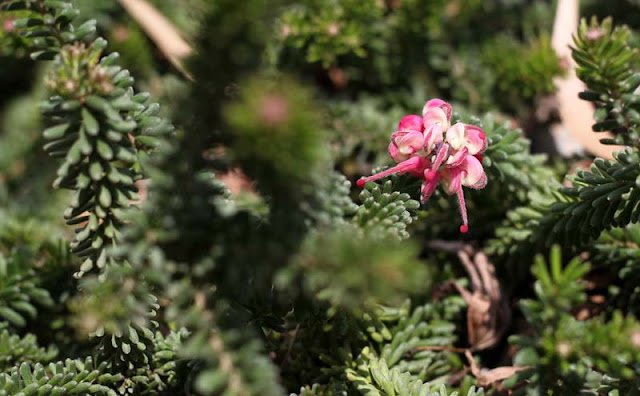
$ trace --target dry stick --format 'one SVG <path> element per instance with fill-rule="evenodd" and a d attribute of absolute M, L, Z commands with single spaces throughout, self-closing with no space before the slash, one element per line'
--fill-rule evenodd
<path fill-rule="evenodd" d="M 459 353 L 464 353 L 470 350 L 467 348 L 461 348 L 446 346 L 422 346 L 420 347 L 416 347 L 411 349 L 412 352 L 417 351 L 447 351 Z"/>
<path fill-rule="evenodd" d="M 292 337 L 287 349 L 286 353 L 280 365 L 280 370 L 282 371 L 286 365 L 287 363 L 292 350 L 293 345 L 297 337 L 300 328 L 300 324 L 298 323 L 295 328 L 294 331 L 293 337 Z"/>
<path fill-rule="evenodd" d="M 194 81 L 193 77 L 185 68 L 181 60 L 194 52 L 191 47 L 181 36 L 179 32 L 167 18 L 154 7 L 145 0 L 118 0 L 122 6 L 140 26 L 156 45 L 162 54 L 166 56 L 173 66 L 189 80 Z"/>
<path fill-rule="evenodd" d="M 575 70 L 575 63 L 572 58 L 569 46 L 573 43 L 572 35 L 577 32 L 579 15 L 578 0 L 559 0 L 556 11 L 551 42 L 553 48 L 559 58 L 566 61 L 569 65 L 567 76 L 554 78 L 554 83 L 557 90 L 556 94 L 559 104 L 559 112 L 562 120 L 562 124 L 568 131 L 570 137 L 579 143 L 589 152 L 598 157 L 609 159 L 613 159 L 612 152 L 622 149 L 620 147 L 600 144 L 600 138 L 613 138 L 610 132 L 596 134 L 592 132 L 593 115 L 594 111 L 590 103 L 579 99 L 578 93 L 585 90 L 586 86 L 577 76 Z M 562 140 L 559 131 L 551 130 L 557 143 Z"/>

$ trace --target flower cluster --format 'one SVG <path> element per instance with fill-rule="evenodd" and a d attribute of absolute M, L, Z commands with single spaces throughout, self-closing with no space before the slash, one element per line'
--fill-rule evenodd
<path fill-rule="evenodd" d="M 397 165 L 377 174 L 358 180 L 357 185 L 362 188 L 366 182 L 376 180 L 395 173 L 403 174 L 407 173 L 423 179 L 421 190 L 421 201 L 426 202 L 434 192 L 439 182 L 442 181 L 445 192 L 451 195 L 455 193 L 458 198 L 463 223 L 460 228 L 461 233 L 468 232 L 468 221 L 462 186 L 480 189 L 486 185 L 487 179 L 482 164 L 482 152 L 488 147 L 484 131 L 479 127 L 462 123 L 450 124 L 452 109 L 448 103 L 439 99 L 432 99 L 425 104 L 421 117 L 417 115 L 407 115 L 400 121 L 397 131 L 392 134 L 388 152 Z"/>

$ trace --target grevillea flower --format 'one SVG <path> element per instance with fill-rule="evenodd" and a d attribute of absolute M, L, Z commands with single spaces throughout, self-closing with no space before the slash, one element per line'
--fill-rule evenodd
<path fill-rule="evenodd" d="M 451 124 L 452 107 L 442 99 L 432 99 L 425 104 L 421 117 L 416 115 L 407 115 L 400 121 L 397 131 L 392 134 L 388 152 L 397 165 L 377 174 L 357 180 L 357 185 L 362 188 L 366 182 L 376 180 L 395 173 L 402 174 L 408 173 L 423 179 L 421 190 L 421 202 L 425 202 L 430 198 L 441 180 L 445 191 L 449 195 L 457 195 L 463 223 L 460 228 L 461 233 L 468 232 L 468 223 L 466 207 L 462 186 L 480 190 L 487 184 L 487 178 L 482 165 L 482 152 L 487 148 L 487 141 L 484 131 L 479 127 L 462 123 Z"/>

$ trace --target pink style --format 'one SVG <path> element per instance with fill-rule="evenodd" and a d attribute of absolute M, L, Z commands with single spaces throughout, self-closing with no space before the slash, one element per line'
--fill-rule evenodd
<path fill-rule="evenodd" d="M 356 184 L 362 188 L 366 182 L 377 180 L 392 174 L 410 174 L 423 179 L 421 190 L 421 202 L 426 202 L 434 192 L 439 182 L 442 182 L 445 192 L 450 195 L 457 194 L 463 224 L 460 227 L 460 232 L 464 233 L 468 232 L 468 219 L 462 186 L 480 190 L 487 184 L 487 178 L 482 165 L 482 152 L 487 148 L 487 141 L 484 131 L 479 127 L 462 123 L 450 124 L 452 112 L 451 105 L 440 99 L 432 99 L 425 104 L 421 117 L 417 115 L 407 115 L 400 121 L 397 131 L 392 134 L 388 150 L 390 156 L 398 165 L 377 174 L 359 179 Z"/>

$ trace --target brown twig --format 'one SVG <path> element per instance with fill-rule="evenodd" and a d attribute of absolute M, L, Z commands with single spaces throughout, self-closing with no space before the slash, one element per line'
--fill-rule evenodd
<path fill-rule="evenodd" d="M 511 313 L 506 299 L 502 292 L 500 285 L 495 275 L 495 269 L 486 256 L 481 251 L 477 252 L 469 245 L 461 242 L 436 240 L 426 243 L 429 248 L 450 253 L 456 253 L 461 263 L 465 269 L 471 281 L 471 291 L 464 288 L 455 281 L 447 282 L 455 288 L 467 304 L 467 325 L 469 341 L 471 351 L 483 350 L 492 347 L 498 343 L 508 327 L 511 319 Z"/>
<path fill-rule="evenodd" d="M 519 371 L 530 368 L 527 366 L 506 366 L 494 368 L 489 370 L 480 368 L 475 361 L 470 350 L 465 350 L 465 356 L 469 364 L 471 373 L 476 377 L 477 384 L 482 387 L 489 387 L 499 382 L 512 376 Z"/>
<path fill-rule="evenodd" d="M 459 353 L 464 353 L 469 350 L 466 348 L 461 348 L 446 346 L 423 346 L 419 347 L 411 348 L 411 352 L 422 351 L 447 351 Z"/>
<path fill-rule="evenodd" d="M 145 0 L 118 0 L 122 6 L 140 26 L 142 29 L 156 45 L 161 53 L 171 62 L 173 66 L 189 80 L 194 81 L 193 77 L 185 68 L 182 62 L 184 58 L 192 54 L 193 51 L 191 47 L 181 36 L 177 28 L 161 13 L 153 6 Z"/>
<path fill-rule="evenodd" d="M 286 365 L 292 349 L 294 343 L 297 337 L 299 329 L 300 329 L 300 324 L 297 324 L 293 332 L 293 335 L 289 344 L 285 355 L 280 365 L 280 370 L 282 371 Z"/>
<path fill-rule="evenodd" d="M 551 131 L 557 143 L 568 137 L 576 141 L 589 152 L 599 157 L 611 159 L 613 151 L 620 150 L 619 146 L 604 145 L 600 143 L 600 138 L 613 138 L 611 132 L 593 133 L 591 128 L 594 110 L 588 102 L 579 99 L 578 93 L 585 90 L 586 86 L 577 76 L 575 72 L 575 64 L 571 56 L 570 46 L 573 42 L 572 35 L 577 32 L 579 13 L 578 0 L 558 0 L 551 42 L 553 48 L 558 56 L 567 66 L 567 77 L 559 77 L 554 80 L 557 91 L 558 109 L 562 122 L 560 128 L 556 128 Z"/>

